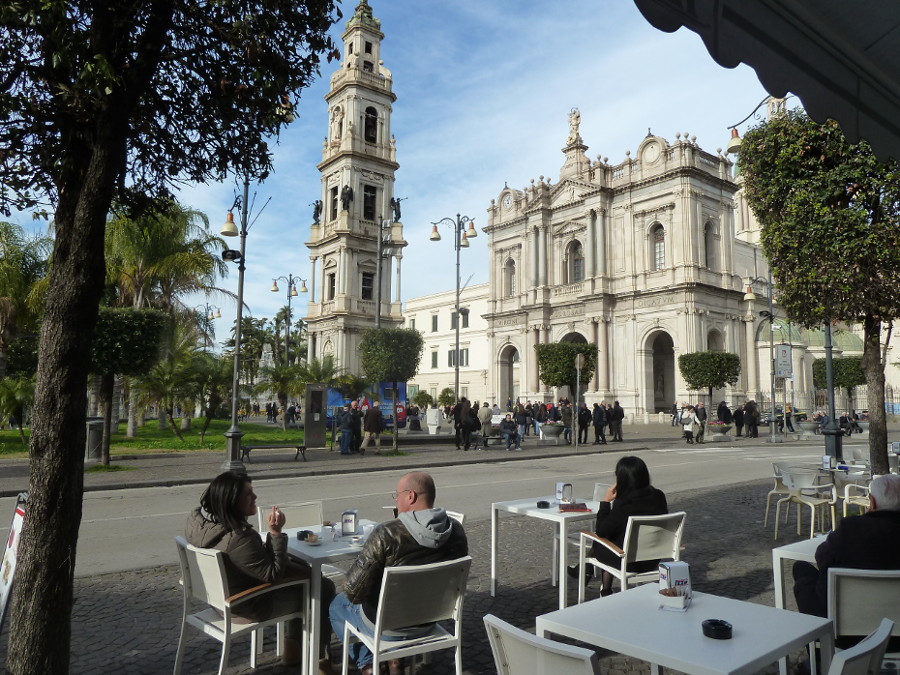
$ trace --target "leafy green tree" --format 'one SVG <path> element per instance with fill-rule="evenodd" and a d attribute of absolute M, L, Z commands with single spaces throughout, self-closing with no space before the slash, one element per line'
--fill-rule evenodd
<path fill-rule="evenodd" d="M 204 423 L 200 431 L 200 443 L 204 442 L 206 432 L 213 418 L 224 411 L 223 403 L 229 399 L 233 380 L 233 360 L 204 351 L 200 353 L 195 354 L 191 368 L 194 374 L 192 380 L 196 385 L 196 398 L 204 403 L 203 407 Z"/>
<path fill-rule="evenodd" d="M 852 398 L 853 388 L 866 384 L 866 374 L 862 367 L 862 357 L 839 357 L 832 360 L 834 383 L 835 387 L 845 389 Z M 826 386 L 826 358 L 821 358 L 813 360 L 813 378 L 815 387 L 823 390 Z"/>
<path fill-rule="evenodd" d="M 419 407 L 425 409 L 434 405 L 434 398 L 426 391 L 421 389 L 412 397 L 412 402 Z"/>
<path fill-rule="evenodd" d="M 0 416 L 5 421 L 9 420 L 11 425 L 18 428 L 22 444 L 27 443 L 23 428 L 26 408 L 32 404 L 34 397 L 34 383 L 33 379 L 20 375 L 3 378 L 0 382 Z"/>
<path fill-rule="evenodd" d="M 882 326 L 900 315 L 900 177 L 900 168 L 896 162 L 880 163 L 867 143 L 850 144 L 835 121 L 818 124 L 801 112 L 793 111 L 777 116 L 747 133 L 740 149 L 739 162 L 743 174 L 747 200 L 762 225 L 761 241 L 778 286 L 778 300 L 792 320 L 810 328 L 834 320 L 861 323 L 864 332 L 862 366 L 866 374 L 870 417 L 870 451 L 873 473 L 887 473 L 887 431 L 884 405 L 886 344 L 881 343 Z"/>
<path fill-rule="evenodd" d="M 102 463 L 107 466 L 110 462 L 109 446 L 112 429 L 112 418 L 114 379 L 116 375 L 141 375 L 151 368 L 160 358 L 161 342 L 166 321 L 165 313 L 153 310 L 100 308 L 92 345 L 92 372 L 101 374 L 100 398 L 103 409 L 104 425 L 102 447 Z"/>
<path fill-rule="evenodd" d="M 359 350 L 360 360 L 366 376 L 373 382 L 391 382 L 393 387 L 392 412 L 396 423 L 397 397 L 398 382 L 406 382 L 417 374 L 424 348 L 424 340 L 421 333 L 414 329 L 406 328 L 373 328 L 365 331 L 360 342 Z M 397 451 L 398 437 L 396 426 L 393 436 L 393 450 Z"/>
<path fill-rule="evenodd" d="M 372 393 L 376 390 L 377 382 L 373 382 L 365 377 L 350 373 L 344 373 L 335 380 L 336 387 L 346 399 L 357 400 L 363 396 Z"/>
<path fill-rule="evenodd" d="M 694 390 L 707 389 L 710 407 L 712 403 L 713 389 L 720 389 L 738 382 L 741 370 L 741 365 L 739 356 L 735 354 L 711 351 L 681 354 L 678 359 L 680 372 L 688 388 Z"/>
<path fill-rule="evenodd" d="M 586 385 L 593 376 L 597 359 L 597 346 L 592 343 L 559 342 L 536 345 L 537 358 L 540 378 L 543 383 L 552 387 L 558 387 L 568 386 L 571 392 L 575 392 L 576 402 L 580 394 L 576 388 L 577 374 L 575 359 L 577 354 L 582 354 L 584 358 L 584 364 L 581 370 L 580 382 L 582 386 Z"/>
<path fill-rule="evenodd" d="M 70 630 L 76 545 L 82 509 L 84 422 L 91 341 L 105 278 L 104 235 L 107 215 L 114 201 L 138 210 L 168 193 L 172 185 L 223 179 L 233 171 L 246 178 L 265 179 L 272 166 L 272 154 L 267 140 L 293 118 L 291 111 L 303 88 L 317 75 L 321 54 L 338 55 L 328 31 L 340 15 L 333 0 L 245 0 L 79 3 L 38 0 L 18 0 L 0 7 L 0 149 L 0 212 L 52 205 L 56 234 L 42 332 L 30 448 L 29 515 L 22 530 L 15 584 L 28 593 L 14 593 L 10 622 L 17 629 L 10 636 L 6 666 L 11 675 L 61 675 L 69 671 Z"/>
<path fill-rule="evenodd" d="M 48 271 L 51 240 L 46 237 L 29 237 L 20 226 L 0 221 L 0 379 L 6 375 L 9 352 L 13 343 L 20 334 L 35 331 L 40 313 L 46 285 L 41 283 Z"/>
<path fill-rule="evenodd" d="M 442 389 L 438 396 L 438 402 L 440 406 L 444 407 L 449 406 L 453 406 L 456 402 L 456 398 L 455 393 L 453 388 L 449 387 L 444 387 L 446 388 Z"/>

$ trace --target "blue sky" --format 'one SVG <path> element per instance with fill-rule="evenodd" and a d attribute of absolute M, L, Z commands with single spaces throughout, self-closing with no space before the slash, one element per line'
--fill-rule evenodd
<path fill-rule="evenodd" d="M 744 65 L 730 71 L 714 63 L 697 35 L 684 29 L 672 34 L 661 33 L 644 20 L 631 0 L 455 0 L 369 0 L 385 34 L 380 55 L 392 73 L 396 99 L 391 120 L 399 161 L 394 194 L 406 198 L 402 205 L 405 238 L 411 243 L 403 253 L 403 299 L 453 288 L 454 257 L 449 228 L 440 243 L 429 242 L 430 222 L 459 213 L 475 218 L 479 228 L 487 224 L 486 210 L 505 184 L 520 189 L 543 174 L 556 182 L 562 162 L 570 108 L 581 109 L 581 133 L 592 159 L 599 154 L 618 164 L 637 147 L 649 130 L 673 142 L 676 132 L 694 134 L 702 148 L 712 152 L 728 143 L 728 127 L 743 119 L 766 95 L 754 72 Z M 270 293 L 272 278 L 291 273 L 308 278 L 310 266 L 307 247 L 313 200 L 320 198 L 320 180 L 315 165 L 321 158 L 321 144 L 327 130 L 326 82 L 338 63 L 324 64 L 321 78 L 303 94 L 296 121 L 283 132 L 275 153 L 275 170 L 265 183 L 254 187 L 257 209 L 271 197 L 248 235 L 245 299 L 253 316 L 272 316 L 285 302 L 284 293 Z M 185 188 L 179 197 L 187 206 L 206 212 L 217 231 L 237 189 L 233 183 Z M 482 233 L 462 255 L 462 279 L 475 284 L 488 280 L 486 238 Z M 227 335 L 236 306 L 230 299 L 214 297 L 208 301 L 221 306 L 223 318 L 218 336 Z M 337 41 L 356 3 L 343 3 L 344 19 L 332 30 Z M 221 286 L 236 292 L 237 271 L 234 266 Z M 303 316 L 305 297 L 293 306 Z M 190 304 L 204 303 L 199 295 Z"/>

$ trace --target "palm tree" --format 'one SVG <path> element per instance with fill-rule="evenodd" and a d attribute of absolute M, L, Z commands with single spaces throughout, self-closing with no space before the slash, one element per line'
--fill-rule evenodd
<path fill-rule="evenodd" d="M 270 391 L 275 391 L 277 399 L 282 410 L 287 411 L 288 396 L 301 396 L 305 389 L 305 384 L 301 382 L 298 376 L 299 371 L 297 366 L 289 366 L 279 363 L 264 367 L 260 373 L 260 382 L 252 389 L 255 394 L 264 394 Z M 287 417 L 285 413 L 282 417 L 282 429 L 286 431 L 287 427 Z"/>
<path fill-rule="evenodd" d="M 23 444 L 27 443 L 23 429 L 25 409 L 33 403 L 35 386 L 34 379 L 22 376 L 3 378 L 0 382 L 0 415 L 4 420 L 9 419 L 10 425 L 18 428 L 21 440 Z"/>
<path fill-rule="evenodd" d="M 343 373 L 343 369 L 338 366 L 332 355 L 326 355 L 321 359 L 314 358 L 298 366 L 297 375 L 298 380 L 305 386 L 306 384 L 319 383 L 329 386 L 333 386 L 337 380 Z"/>
<path fill-rule="evenodd" d="M 215 413 L 229 397 L 233 381 L 233 362 L 227 358 L 205 352 L 195 355 L 191 366 L 194 376 L 191 381 L 195 387 L 194 398 L 202 402 L 205 419 L 203 426 L 200 431 L 200 443 L 204 442 L 206 432 Z"/>
<path fill-rule="evenodd" d="M 24 331 L 35 329 L 41 312 L 46 284 L 45 280 L 49 267 L 49 259 L 52 242 L 49 237 L 28 237 L 20 226 L 0 221 L 0 378 L 5 377 L 9 349 L 16 337 Z"/>

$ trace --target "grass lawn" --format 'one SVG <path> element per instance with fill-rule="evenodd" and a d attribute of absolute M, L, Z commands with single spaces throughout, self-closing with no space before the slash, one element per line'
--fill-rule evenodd
<path fill-rule="evenodd" d="M 185 441 L 179 441 L 169 426 L 160 431 L 156 420 L 148 420 L 143 427 L 140 427 L 136 438 L 126 438 L 124 432 L 126 426 L 124 422 L 119 425 L 120 433 L 113 433 L 110 450 L 112 456 L 148 452 L 172 452 L 195 451 L 223 452 L 225 448 L 225 439 L 224 434 L 230 426 L 230 420 L 213 420 L 207 430 L 203 444 L 200 440 L 200 433 L 204 420 L 193 419 L 191 431 L 181 431 Z M 252 422 L 241 422 L 240 427 L 244 435 L 242 443 L 249 444 L 303 443 L 305 432 L 301 429 L 290 429 L 285 432 L 278 425 Z M 8 458 L 27 457 L 27 446 L 22 444 L 17 430 L 1 430 L 0 435 L 0 457 Z M 30 437 L 30 429 L 25 429 L 26 438 Z"/>

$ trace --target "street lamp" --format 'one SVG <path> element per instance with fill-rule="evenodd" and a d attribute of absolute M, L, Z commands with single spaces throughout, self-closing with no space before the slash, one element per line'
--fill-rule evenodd
<path fill-rule="evenodd" d="M 239 383 L 241 339 L 245 261 L 246 240 L 248 229 L 249 203 L 249 177 L 244 177 L 242 196 L 237 196 L 227 214 L 226 221 L 220 231 L 223 236 L 231 237 L 240 236 L 240 251 L 227 250 L 222 253 L 223 260 L 237 262 L 239 271 L 238 280 L 237 305 L 234 345 L 234 355 L 231 412 L 231 426 L 225 434 L 226 440 L 226 456 L 222 466 L 223 471 L 235 471 L 241 473 L 247 473 L 241 458 L 241 441 L 243 434 L 240 430 L 238 423 Z M 240 213 L 240 230 L 236 225 L 233 212 L 236 208 Z"/>
<path fill-rule="evenodd" d="M 297 281 L 301 282 L 299 293 L 307 293 L 306 280 L 294 275 L 290 274 L 286 276 L 281 276 L 273 279 L 273 284 L 271 288 L 271 292 L 279 292 L 277 281 L 282 280 L 287 283 L 287 306 L 288 310 L 286 320 L 286 324 L 285 361 L 285 365 L 290 365 L 289 355 L 290 333 L 290 326 L 292 318 L 291 309 L 291 304 L 292 298 L 298 296 Z"/>
<path fill-rule="evenodd" d="M 201 318 L 200 324 L 204 334 L 204 339 L 205 349 L 211 348 L 211 340 L 210 335 L 212 327 L 212 321 L 221 317 L 220 307 L 206 303 L 204 304 L 195 306 L 194 310 Z"/>
<path fill-rule="evenodd" d="M 456 282 L 455 305 L 455 341 L 454 364 L 455 374 L 454 397 L 458 402 L 459 398 L 460 337 L 460 318 L 461 314 L 460 303 L 460 249 L 469 247 L 469 239 L 476 237 L 477 233 L 474 226 L 474 219 L 457 214 L 455 219 L 447 217 L 432 223 L 433 227 L 430 237 L 430 241 L 441 241 L 438 225 L 447 224 L 454 230 L 454 245 L 456 256 Z"/>
<path fill-rule="evenodd" d="M 774 339 L 773 321 L 774 321 L 773 289 L 772 277 L 770 268 L 767 280 L 762 278 L 753 278 L 748 282 L 747 291 L 744 296 L 744 300 L 752 303 L 757 299 L 751 285 L 756 282 L 766 283 L 768 287 L 768 311 L 760 311 L 760 316 L 768 319 L 770 328 L 770 358 L 771 410 L 769 422 L 770 430 L 768 442 L 773 443 L 783 442 L 783 438 L 775 433 L 775 389 L 776 385 L 775 370 Z"/>
<path fill-rule="evenodd" d="M 375 278 L 376 292 L 375 327 L 380 329 L 381 325 L 382 289 L 382 262 L 383 258 L 389 258 L 394 252 L 391 229 L 393 224 L 391 220 L 383 219 L 380 226 L 377 241 L 376 264 L 376 280 Z"/>

